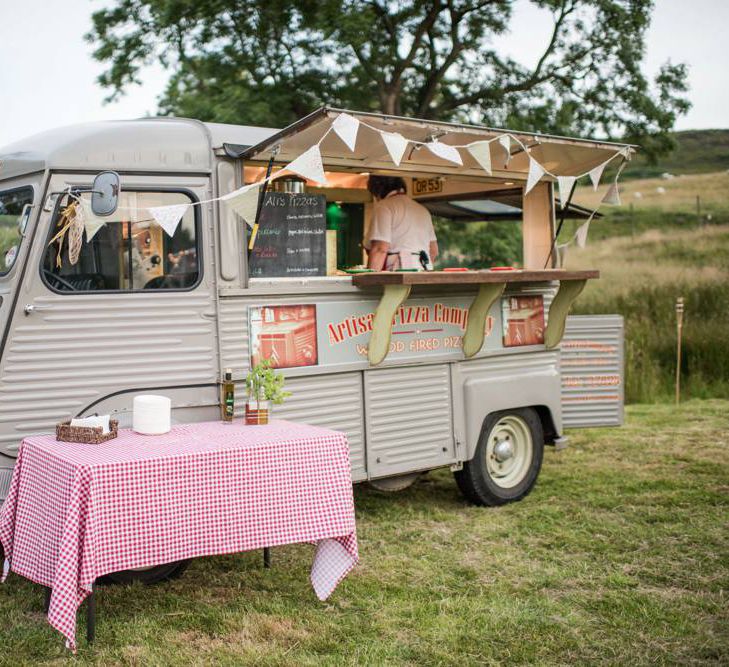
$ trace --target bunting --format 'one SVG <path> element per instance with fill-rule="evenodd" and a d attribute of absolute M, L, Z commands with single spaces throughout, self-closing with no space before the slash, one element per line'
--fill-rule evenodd
<path fill-rule="evenodd" d="M 563 210 L 566 206 L 577 178 L 573 176 L 557 176 L 560 204 Z"/>
<path fill-rule="evenodd" d="M 90 203 L 86 199 L 82 198 L 80 199 L 83 210 L 83 221 L 86 238 L 87 243 L 91 241 L 99 230 L 107 223 L 106 219 L 96 216 L 92 211 Z"/>
<path fill-rule="evenodd" d="M 504 134 L 499 137 L 498 142 L 501 146 L 505 153 L 505 166 L 508 166 L 511 158 L 511 138 L 508 134 Z"/>
<path fill-rule="evenodd" d="M 355 150 L 357 134 L 360 124 L 359 120 L 350 115 L 345 113 L 340 113 L 332 124 L 332 128 L 337 135 L 347 146 L 351 151 Z"/>
<path fill-rule="evenodd" d="M 594 210 L 593 212 L 589 217 L 576 231 L 574 235 L 574 239 L 578 247 L 582 249 L 586 248 L 586 244 L 589 228 L 595 214 Z"/>
<path fill-rule="evenodd" d="M 462 166 L 463 164 L 462 158 L 457 148 L 441 142 L 439 141 L 433 141 L 426 144 L 430 151 L 435 155 L 441 158 L 459 165 Z"/>
<path fill-rule="evenodd" d="M 593 190 L 596 191 L 599 185 L 602 174 L 606 166 L 607 162 L 605 162 L 595 167 L 589 171 L 589 176 L 593 185 Z"/>
<path fill-rule="evenodd" d="M 299 175 L 308 180 L 311 180 L 323 185 L 327 184 L 320 150 L 318 145 L 313 145 L 293 161 L 285 167 L 285 170 L 290 171 Z"/>
<path fill-rule="evenodd" d="M 491 159 L 490 142 L 484 141 L 482 142 L 476 142 L 467 146 L 467 149 L 480 166 L 488 175 L 492 175 Z"/>
<path fill-rule="evenodd" d="M 156 207 L 151 207 L 147 209 L 156 222 L 165 232 L 168 236 L 173 237 L 183 217 L 191 204 L 178 204 L 172 205 Z"/>
<path fill-rule="evenodd" d="M 517 137 L 504 133 L 489 140 L 478 141 L 463 145 L 448 144 L 437 140 L 425 142 L 407 138 L 396 132 L 388 132 L 344 112 L 337 115 L 319 140 L 273 176 L 268 176 L 257 183 L 247 185 L 229 194 L 207 200 L 169 206 L 149 207 L 148 212 L 169 236 L 174 236 L 188 207 L 223 200 L 228 207 L 252 225 L 255 221 L 261 187 L 282 173 L 288 171 L 322 185 L 327 185 L 320 145 L 332 131 L 351 151 L 355 151 L 360 126 L 364 126 L 379 134 L 394 165 L 399 166 L 410 142 L 417 147 L 426 146 L 432 154 L 459 166 L 464 165 L 460 149 L 464 147 L 487 175 L 492 175 L 491 143 L 496 142 L 504 152 L 505 166 L 510 162 L 512 146 L 517 145 L 528 154 L 528 172 L 524 191 L 527 195 L 546 174 L 557 181 L 561 208 L 565 208 L 575 184 L 581 177 L 589 176 L 594 189 L 598 188 L 606 166 L 616 158 L 623 158 L 614 180 L 602 200 L 606 204 L 620 204 L 618 179 L 631 154 L 630 146 L 622 147 L 604 161 L 583 174 L 566 176 L 554 174 L 541 165 L 528 151 L 528 147 Z M 111 221 L 94 215 L 89 202 L 85 198 L 75 197 L 83 206 L 79 222 L 79 230 L 82 222 L 87 242 L 91 241 L 101 228 Z M 575 241 L 579 247 L 585 247 L 591 215 L 565 246 Z M 133 212 L 124 219 L 135 218 L 138 207 L 120 206 L 119 210 Z"/>
<path fill-rule="evenodd" d="M 380 133 L 384 143 L 392 160 L 396 166 L 399 166 L 403 155 L 409 142 L 400 134 L 381 131 Z"/>
<path fill-rule="evenodd" d="M 614 181 L 609 187 L 601 202 L 610 205 L 620 205 L 621 202 L 620 197 L 617 181 Z"/>
<path fill-rule="evenodd" d="M 251 226 L 254 224 L 258 207 L 259 196 L 262 183 L 257 183 L 244 186 L 233 192 L 223 196 L 222 199 L 230 209 L 241 217 Z"/>
<path fill-rule="evenodd" d="M 556 245 L 557 255 L 557 268 L 562 268 L 565 266 L 570 242 L 565 243 Z"/>
<path fill-rule="evenodd" d="M 525 195 L 529 193 L 545 173 L 544 168 L 533 158 L 529 155 L 529 168 L 526 186 L 524 193 Z"/>

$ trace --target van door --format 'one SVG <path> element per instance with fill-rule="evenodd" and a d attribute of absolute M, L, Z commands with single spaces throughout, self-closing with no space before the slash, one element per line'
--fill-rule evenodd
<path fill-rule="evenodd" d="M 190 206 L 172 236 L 167 234 L 150 218 L 148 206 L 189 203 L 210 198 L 209 178 L 176 176 L 172 186 L 169 178 L 122 176 L 123 195 L 119 210 L 102 225 L 87 222 L 80 246 L 68 253 L 74 242 L 66 233 L 61 244 L 48 242 L 58 229 L 58 211 L 42 213 L 0 363 L 0 450 L 14 456 L 24 435 L 51 430 L 58 421 L 80 414 L 95 412 L 94 405 L 107 410 L 125 412 L 131 408 L 131 394 L 146 391 L 189 389 L 188 404 L 215 403 L 217 374 L 215 277 L 210 256 L 212 243 L 210 206 Z M 90 187 L 91 176 L 55 176 L 50 179 L 49 191 L 61 191 L 70 185 Z"/>
<path fill-rule="evenodd" d="M 12 305 L 23 272 L 24 260 L 27 255 L 33 223 L 37 216 L 38 204 L 40 197 L 41 175 L 6 180 L 0 183 L 0 357 L 2 353 L 2 340 L 6 336 Z"/>

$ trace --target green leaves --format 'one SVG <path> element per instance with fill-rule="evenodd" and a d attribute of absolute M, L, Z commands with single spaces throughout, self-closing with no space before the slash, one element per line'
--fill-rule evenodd
<path fill-rule="evenodd" d="M 207 0 L 116 0 L 116 5 L 93 13 L 93 28 L 87 37 L 95 46 L 94 57 L 108 66 L 98 80 L 115 97 L 139 80 L 145 65 L 159 60 L 172 74 L 159 106 L 162 113 L 222 122 L 276 126 L 286 125 L 326 102 L 349 108 L 446 120 L 463 120 L 524 130 L 626 139 L 644 144 L 649 154 L 664 152 L 671 146 L 666 136 L 678 116 L 687 111 L 685 65 L 666 63 L 652 81 L 644 73 L 645 32 L 650 24 L 651 0 L 531 0 L 544 26 L 546 47 L 534 66 L 527 66 L 494 50 L 493 39 L 509 30 L 519 35 L 520 26 L 512 21 L 512 0 L 405 0 L 395 3 L 382 0 Z"/>
<path fill-rule="evenodd" d="M 246 387 L 249 400 L 254 400 L 258 401 L 265 400 L 270 401 L 274 404 L 282 404 L 291 393 L 284 390 L 285 378 L 283 374 L 274 370 L 270 359 L 263 359 L 253 367 L 246 376 Z"/>

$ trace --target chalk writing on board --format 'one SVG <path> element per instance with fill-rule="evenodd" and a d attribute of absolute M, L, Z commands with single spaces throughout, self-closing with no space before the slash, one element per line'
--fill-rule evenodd
<path fill-rule="evenodd" d="M 321 276 L 326 274 L 326 238 L 325 197 L 318 195 L 279 193 L 267 193 L 264 199 L 259 219 L 259 228 L 255 243 L 249 257 L 249 273 L 251 277 Z"/>

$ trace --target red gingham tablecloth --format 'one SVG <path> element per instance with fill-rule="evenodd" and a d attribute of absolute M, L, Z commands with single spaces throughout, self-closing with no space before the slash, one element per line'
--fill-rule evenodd
<path fill-rule="evenodd" d="M 118 438 L 99 445 L 57 442 L 54 436 L 29 436 L 21 446 L 8 496 L 0 512 L 0 538 L 12 571 L 52 590 L 47 620 L 66 637 L 71 648 L 75 647 L 76 612 L 97 578 L 111 572 L 161 564 L 199 556 L 230 553 L 292 543 L 317 542 L 310 583 L 321 600 L 326 599 L 358 561 L 358 554 L 347 436 L 327 429 L 277 420 L 261 427 L 216 422 L 179 425 L 163 436 L 144 436 L 123 429 Z"/>

